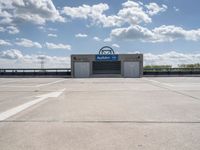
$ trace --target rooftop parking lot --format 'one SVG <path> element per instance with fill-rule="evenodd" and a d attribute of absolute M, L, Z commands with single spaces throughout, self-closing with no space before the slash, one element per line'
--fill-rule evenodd
<path fill-rule="evenodd" d="M 5 150 L 28 150 L 26 149 L 36 150 L 40 149 L 45 150 L 56 150 L 54 149 L 65 150 L 87 150 L 131 150 L 135 149 L 150 150 L 159 150 L 164 149 L 169 150 L 199 150 L 200 144 L 200 77 L 161 77 L 150 78 L 87 78 L 83 79 L 61 78 L 0 78 L 0 149 Z"/>

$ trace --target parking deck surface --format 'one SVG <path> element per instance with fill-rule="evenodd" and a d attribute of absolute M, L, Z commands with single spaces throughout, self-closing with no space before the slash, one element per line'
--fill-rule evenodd
<path fill-rule="evenodd" d="M 5 150 L 36 150 L 40 149 L 45 150 L 131 150 L 135 149 L 148 150 L 195 150 L 200 149 L 200 77 L 164 77 L 162 78 L 156 77 L 154 78 L 90 78 L 86 79 L 42 78 L 0 78 L 0 149 Z"/>

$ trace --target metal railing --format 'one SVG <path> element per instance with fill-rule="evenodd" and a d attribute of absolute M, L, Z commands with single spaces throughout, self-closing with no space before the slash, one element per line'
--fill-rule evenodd
<path fill-rule="evenodd" d="M 0 75 L 7 76 L 71 76 L 71 69 L 69 68 L 52 68 L 46 69 L 30 68 L 13 68 L 15 69 L 7 68 L 3 68 L 5 69 L 0 69 Z"/>
<path fill-rule="evenodd" d="M 57 77 L 61 76 L 66 77 L 71 77 L 71 68 L 49 68 L 45 69 L 31 68 L 3 68 L 5 69 L 0 69 L 0 75 L 1 77 L 8 76 L 46 76 L 53 76 Z M 200 68 L 144 68 L 143 70 L 143 74 L 146 75 L 200 75 Z"/>

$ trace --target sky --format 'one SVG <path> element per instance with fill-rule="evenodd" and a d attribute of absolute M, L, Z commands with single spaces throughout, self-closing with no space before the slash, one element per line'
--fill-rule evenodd
<path fill-rule="evenodd" d="M 66 0 L 0 0 L 0 68 L 36 68 L 40 67 L 40 59 L 42 56 L 45 60 L 45 68 L 51 68 L 55 67 L 62 68 L 70 67 L 70 54 L 97 54 L 100 48 L 106 45 L 112 47 L 116 53 L 144 53 L 144 65 L 171 65 L 176 66 L 180 64 L 200 63 L 200 8 L 200 0 L 187 1 L 179 0 L 116 0 L 78 0 L 74 1 Z"/>

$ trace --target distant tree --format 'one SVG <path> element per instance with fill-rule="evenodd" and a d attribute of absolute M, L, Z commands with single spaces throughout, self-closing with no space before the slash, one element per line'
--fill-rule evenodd
<path fill-rule="evenodd" d="M 143 67 L 145 68 L 144 69 L 158 68 L 164 69 L 165 68 L 172 68 L 172 66 L 170 65 L 147 65 Z"/>
<path fill-rule="evenodd" d="M 183 68 L 200 68 L 200 63 L 196 63 L 198 64 L 182 64 L 178 65 L 178 67 Z"/>

